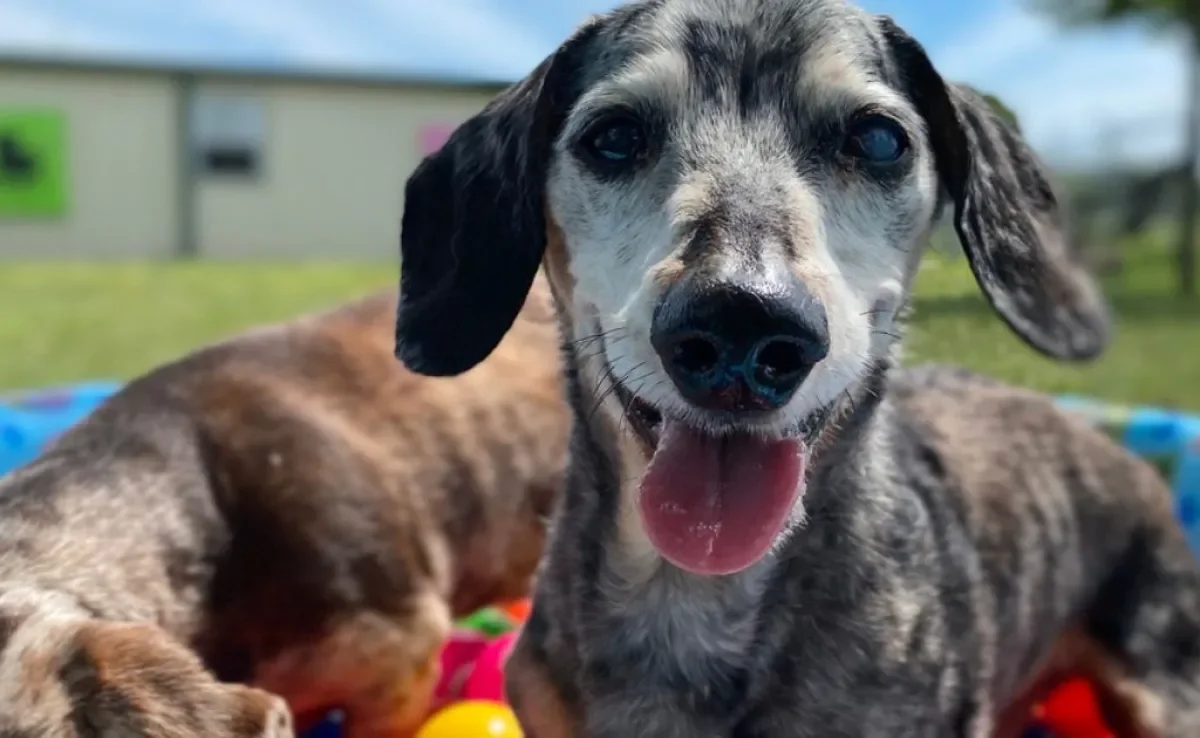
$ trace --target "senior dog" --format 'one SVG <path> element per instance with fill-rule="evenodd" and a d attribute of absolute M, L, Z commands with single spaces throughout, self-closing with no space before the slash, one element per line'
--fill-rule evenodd
<path fill-rule="evenodd" d="M 1056 196 L 1030 147 L 977 94 L 940 76 L 919 44 L 892 21 L 836 0 L 644 0 L 592 18 L 531 73 L 464 124 L 407 184 L 396 354 L 417 373 L 455 376 L 485 359 L 506 333 L 541 263 L 549 273 L 562 326 L 574 426 L 567 484 L 536 585 L 534 610 L 509 663 L 509 694 L 530 738 L 978 738 L 1012 734 L 1023 705 L 1054 675 L 1082 669 L 1098 682 L 1106 715 L 1123 738 L 1200 736 L 1200 572 L 1173 517 L 1169 491 L 1150 467 L 1037 394 L 941 366 L 906 372 L 894 368 L 903 312 L 926 239 L 943 210 L 949 210 L 977 282 L 993 309 L 1028 345 L 1062 361 L 1096 357 L 1107 345 L 1108 308 L 1069 247 Z"/>

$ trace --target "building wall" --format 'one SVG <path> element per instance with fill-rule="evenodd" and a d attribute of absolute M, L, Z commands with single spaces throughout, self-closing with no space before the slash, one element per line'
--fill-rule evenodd
<path fill-rule="evenodd" d="M 196 182 L 196 220 L 198 252 L 206 256 L 247 258 L 314 257 L 396 259 L 404 182 L 422 157 L 422 130 L 428 125 L 456 124 L 481 109 L 492 95 L 479 90 L 332 85 L 307 83 L 199 80 L 197 92 L 253 96 L 262 101 L 264 116 L 263 154 L 260 175 L 243 179 L 205 176 Z"/>
<path fill-rule="evenodd" d="M 0 67 L 0 110 L 40 107 L 61 111 L 66 118 L 67 204 L 63 217 L 0 218 L 0 257 L 87 258 L 126 258 L 159 257 L 171 254 L 176 246 L 179 203 L 177 185 L 178 161 L 175 88 L 168 75 L 116 73 Z"/>
<path fill-rule="evenodd" d="M 64 216 L 16 217 L 0 215 L 0 258 L 167 258 L 189 251 L 203 258 L 301 258 L 396 259 L 404 182 L 426 151 L 425 130 L 430 127 L 450 128 L 478 111 L 495 93 L 484 88 L 238 76 L 181 76 L 179 70 L 110 70 L 57 65 L 11 64 L 0 61 L 0 111 L 39 108 L 61 111 L 66 120 L 68 201 Z M 195 142 L 186 139 L 196 117 L 182 118 L 188 94 L 201 95 L 228 94 L 254 100 L 262 110 L 261 163 L 254 176 L 215 175 L 201 171 L 188 180 L 180 169 Z"/>

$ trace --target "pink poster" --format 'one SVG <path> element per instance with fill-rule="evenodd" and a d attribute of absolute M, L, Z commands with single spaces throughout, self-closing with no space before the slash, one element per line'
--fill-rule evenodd
<path fill-rule="evenodd" d="M 423 126 L 418 133 L 420 147 L 422 155 L 432 154 L 441 148 L 457 126 L 457 124 L 449 123 L 435 123 Z"/>

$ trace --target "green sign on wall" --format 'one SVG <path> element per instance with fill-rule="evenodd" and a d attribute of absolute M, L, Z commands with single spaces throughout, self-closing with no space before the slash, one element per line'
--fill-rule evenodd
<path fill-rule="evenodd" d="M 25 109 L 21 110 L 0 108 L 0 218 L 54 217 L 63 215 L 67 207 L 68 189 L 66 127 L 65 116 L 59 111 Z"/>

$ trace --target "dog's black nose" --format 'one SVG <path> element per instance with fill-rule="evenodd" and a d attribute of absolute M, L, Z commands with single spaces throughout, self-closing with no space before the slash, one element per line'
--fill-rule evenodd
<path fill-rule="evenodd" d="M 825 309 L 797 279 L 788 284 L 709 282 L 685 278 L 669 288 L 655 312 L 651 332 L 652 343 L 672 381 L 686 400 L 700 407 L 723 412 L 768 411 L 784 406 L 818 362 L 826 357 L 830 342 Z"/>

